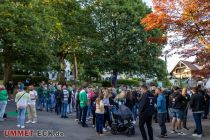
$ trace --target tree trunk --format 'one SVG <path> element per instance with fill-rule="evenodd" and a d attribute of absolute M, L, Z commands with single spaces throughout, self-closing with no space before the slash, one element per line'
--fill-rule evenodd
<path fill-rule="evenodd" d="M 112 82 L 112 86 L 115 87 L 116 87 L 117 83 L 118 70 L 117 72 L 117 70 L 113 70 Z"/>
<path fill-rule="evenodd" d="M 4 83 L 3 81 L 4 85 L 7 83 L 11 80 L 12 80 L 12 64 L 7 62 L 5 63 L 4 64 L 4 79 L 3 77 Z"/>
<path fill-rule="evenodd" d="M 77 81 L 78 77 L 78 71 L 77 62 L 77 58 L 74 52 L 74 81 Z"/>
<path fill-rule="evenodd" d="M 65 62 L 63 58 L 60 58 L 60 71 L 59 69 L 57 80 L 58 80 L 60 84 L 65 84 L 66 83 L 65 76 Z"/>

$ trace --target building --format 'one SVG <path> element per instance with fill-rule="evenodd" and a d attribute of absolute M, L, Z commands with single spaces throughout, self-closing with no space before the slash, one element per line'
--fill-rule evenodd
<path fill-rule="evenodd" d="M 192 63 L 192 62 L 180 60 L 170 73 L 170 76 L 171 74 L 174 78 L 181 79 L 179 78 L 184 79 L 186 79 L 191 78 L 197 76 L 192 73 L 195 71 L 201 70 L 200 69 L 200 67 L 195 64 Z"/>

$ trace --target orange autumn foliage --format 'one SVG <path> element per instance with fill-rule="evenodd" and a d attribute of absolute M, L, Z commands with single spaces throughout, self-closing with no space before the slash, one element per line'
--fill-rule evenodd
<path fill-rule="evenodd" d="M 209 50 L 210 50 L 210 0 L 153 0 L 153 12 L 147 15 L 145 18 L 141 19 L 141 24 L 145 25 L 145 30 L 151 30 L 157 28 L 159 28 L 167 32 L 173 32 L 175 36 L 179 36 L 171 45 L 177 48 L 189 45 L 193 47 L 197 47 L 200 51 L 201 48 L 205 48 Z"/>

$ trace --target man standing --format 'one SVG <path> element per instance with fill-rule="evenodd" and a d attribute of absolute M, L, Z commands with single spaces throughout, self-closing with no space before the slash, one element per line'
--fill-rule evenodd
<path fill-rule="evenodd" d="M 62 109 L 61 118 L 68 118 L 67 113 L 68 100 L 69 96 L 69 91 L 67 89 L 66 85 L 63 86 L 62 97 Z"/>
<path fill-rule="evenodd" d="M 34 87 L 32 85 L 30 86 L 29 87 L 29 91 L 30 89 L 29 93 L 30 97 L 30 101 L 27 108 L 28 116 L 28 121 L 25 123 L 36 123 L 37 121 L 37 116 L 36 107 L 37 93 L 35 89 L 34 91 Z"/>
<path fill-rule="evenodd" d="M 181 122 L 183 119 L 184 108 L 183 103 L 184 100 L 183 97 L 180 92 L 178 87 L 175 87 L 173 88 L 174 92 L 171 96 L 172 108 L 173 117 L 172 121 L 173 131 L 172 129 L 171 133 L 177 133 L 179 135 L 186 135 L 185 133 L 181 132 Z M 177 127 L 177 132 L 176 130 Z"/>
<path fill-rule="evenodd" d="M 88 107 L 88 96 L 86 90 L 86 85 L 83 85 L 83 89 L 80 91 L 79 95 L 80 107 L 81 109 L 79 121 L 80 121 L 83 127 L 87 127 L 86 120 L 87 113 Z M 82 118 L 82 122 L 81 120 Z"/>
<path fill-rule="evenodd" d="M 201 139 L 202 135 L 202 131 L 203 132 L 202 128 L 202 124 L 201 121 L 202 115 L 204 111 L 204 107 L 203 103 L 205 102 L 204 97 L 200 91 L 198 91 L 197 93 L 196 88 L 192 88 L 192 94 L 190 102 L 190 107 L 191 105 L 194 121 L 195 121 L 196 129 L 194 130 L 194 134 L 192 136 L 196 137 L 200 137 Z"/>
<path fill-rule="evenodd" d="M 149 139 L 149 140 L 153 140 L 153 133 L 152 122 L 152 118 L 154 111 L 154 97 L 148 90 L 147 86 L 143 85 L 142 87 L 141 85 L 141 90 L 142 94 L 143 94 L 140 102 L 139 115 L 139 126 L 140 130 L 143 140 L 148 140 L 145 130 L 144 126 L 145 124 L 146 123 L 148 131 Z"/>
<path fill-rule="evenodd" d="M 166 105 L 166 100 L 165 96 L 161 90 L 161 88 L 156 88 L 155 93 L 158 95 L 157 100 L 157 110 L 158 116 L 157 114 L 158 118 L 158 122 L 161 129 L 161 136 L 160 134 L 159 138 L 163 138 L 167 137 L 167 132 L 165 123 L 166 121 L 166 112 L 167 114 Z"/>

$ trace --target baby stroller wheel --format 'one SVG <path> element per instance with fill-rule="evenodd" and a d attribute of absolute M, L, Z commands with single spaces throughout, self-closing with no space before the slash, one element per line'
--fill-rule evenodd
<path fill-rule="evenodd" d="M 111 129 L 111 134 L 116 135 L 117 133 L 117 131 L 113 129 Z"/>
<path fill-rule="evenodd" d="M 135 135 L 135 129 L 136 128 L 132 127 L 128 129 L 127 135 L 130 136 Z"/>

